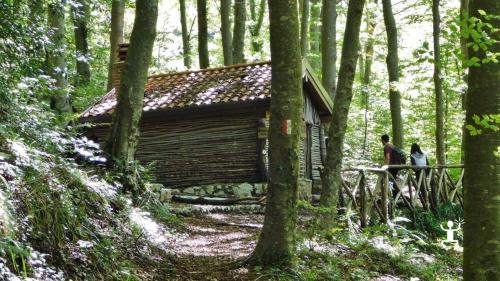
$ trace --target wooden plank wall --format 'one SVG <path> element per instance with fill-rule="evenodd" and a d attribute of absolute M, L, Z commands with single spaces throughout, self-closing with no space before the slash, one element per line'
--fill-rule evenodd
<path fill-rule="evenodd" d="M 242 114 L 238 115 L 192 118 L 181 120 L 159 121 L 149 122 L 143 128 L 137 154 L 137 158 L 146 163 L 156 161 L 157 175 L 162 184 L 173 187 L 188 186 L 215 183 L 248 182 L 255 182 L 259 180 L 260 176 L 257 170 L 257 114 Z"/>
<path fill-rule="evenodd" d="M 311 126 L 312 142 L 311 154 L 312 164 L 312 179 L 315 180 L 319 180 L 321 177 L 319 168 L 323 165 L 322 162 L 321 156 L 320 135 L 320 129 L 321 129 L 319 124 L 315 124 Z"/>
<path fill-rule="evenodd" d="M 201 185 L 215 183 L 259 182 L 261 178 L 257 166 L 258 153 L 257 142 L 257 123 L 258 117 L 257 113 L 243 113 L 228 115 L 188 118 L 180 120 L 148 120 L 143 122 L 141 129 L 141 134 L 136 157 L 144 164 L 154 162 L 155 171 L 158 181 L 168 187 L 179 187 Z M 92 129 L 92 133 L 99 138 L 100 143 L 106 140 L 110 128 L 106 126 Z"/>

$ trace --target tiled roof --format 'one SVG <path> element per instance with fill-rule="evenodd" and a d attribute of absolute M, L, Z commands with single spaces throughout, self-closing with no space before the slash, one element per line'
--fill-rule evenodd
<path fill-rule="evenodd" d="M 190 107 L 207 105 L 265 99 L 270 98 L 271 76 L 271 67 L 270 62 L 264 62 L 203 70 L 168 74 L 157 75 L 149 76 L 145 87 L 144 102 L 144 112 L 162 109 L 166 110 L 169 109 Z M 83 118 L 112 114 L 117 103 L 114 88 L 94 105 L 85 111 L 82 115 Z"/>

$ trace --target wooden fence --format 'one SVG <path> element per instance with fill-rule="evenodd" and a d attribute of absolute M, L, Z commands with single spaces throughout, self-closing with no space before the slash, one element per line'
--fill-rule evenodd
<path fill-rule="evenodd" d="M 421 208 L 436 213 L 440 204 L 451 203 L 459 203 L 463 208 L 462 180 L 464 172 L 463 165 L 459 165 L 429 166 L 421 167 L 405 165 L 392 165 L 379 168 L 366 168 L 362 167 L 343 169 L 343 178 L 342 191 L 340 195 L 340 203 L 347 213 L 359 215 L 361 227 L 366 227 L 371 219 L 379 218 L 381 222 L 386 223 L 389 219 L 394 218 L 394 208 L 408 208 L 415 219 L 416 208 Z M 396 180 L 389 171 L 395 169 L 399 171 Z"/>

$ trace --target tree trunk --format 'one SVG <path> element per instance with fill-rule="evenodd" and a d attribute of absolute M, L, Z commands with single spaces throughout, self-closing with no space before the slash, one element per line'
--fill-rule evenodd
<path fill-rule="evenodd" d="M 255 55 L 255 53 L 260 53 L 262 50 L 263 40 L 259 37 L 263 22 L 265 9 L 266 5 L 266 1 L 265 0 L 261 0 L 260 3 L 258 13 L 255 9 L 255 0 L 251 0 L 251 13 L 252 25 L 250 29 L 252 40 L 252 51 Z"/>
<path fill-rule="evenodd" d="M 112 0 L 111 21 L 110 44 L 110 53 L 108 69 L 108 75 L 107 90 L 109 91 L 116 85 L 113 85 L 113 67 L 117 60 L 117 54 L 118 44 L 123 43 L 124 39 L 123 33 L 124 21 L 125 4 L 125 0 Z"/>
<path fill-rule="evenodd" d="M 368 129 L 368 120 L 369 104 L 371 77 L 371 69 L 373 61 L 374 45 L 375 38 L 374 37 L 374 32 L 377 22 L 375 18 L 376 15 L 373 10 L 367 8 L 365 14 L 367 33 L 367 40 L 364 51 L 365 59 L 364 65 L 364 69 L 360 70 L 364 72 L 362 76 L 362 88 L 364 111 L 364 134 L 363 139 L 362 158 L 364 158 L 366 154 L 367 147 Z M 378 0 L 375 0 L 374 3 L 378 4 Z"/>
<path fill-rule="evenodd" d="M 308 58 L 310 59 L 310 63 L 313 68 L 314 69 L 319 71 L 320 67 L 320 57 L 321 53 L 320 46 L 320 32 L 319 25 L 320 27 L 321 7 L 320 0 L 311 0 L 310 24 L 309 29 L 310 42 L 309 45 L 309 54 Z"/>
<path fill-rule="evenodd" d="M 386 60 L 389 77 L 389 91 L 390 107 L 392 123 L 392 127 L 393 141 L 394 145 L 402 149 L 404 148 L 403 131 L 403 124 L 401 112 L 401 100 L 400 93 L 398 89 L 399 85 L 399 70 L 398 47 L 398 37 L 396 24 L 392 10 L 392 5 L 391 0 L 382 0 L 384 20 L 386 28 L 388 47 L 388 52 Z"/>
<path fill-rule="evenodd" d="M 308 50 L 308 39 L 309 23 L 310 7 L 309 2 L 311 0 L 302 0 L 302 13 L 301 17 L 300 36 L 301 54 L 304 58 Z"/>
<path fill-rule="evenodd" d="M 481 134 L 472 136 L 467 132 L 465 143 L 464 207 L 465 222 L 464 226 L 464 269 L 463 276 L 465 281 L 486 280 L 500 280 L 500 245 L 498 241 L 500 234 L 500 220 L 498 216 L 500 212 L 500 157 L 499 153 L 500 143 L 500 138 L 497 131 L 481 127 Z M 500 63 L 489 62 L 469 69 L 468 82 L 468 97 L 466 107 L 466 125 L 478 126 L 473 120 L 473 116 L 496 115 L 500 114 Z M 477 10 L 482 10 L 491 15 L 500 15 L 500 2 L 488 0 L 470 0 L 470 15 L 488 22 L 498 28 L 500 24 L 500 20 L 487 20 L 479 14 Z M 483 60 L 486 56 L 484 51 L 480 49 L 476 52 L 469 46 L 469 56 Z M 489 28 L 483 28 L 484 35 L 494 40 L 500 41 L 500 32 L 493 33 Z M 500 44 L 496 43 L 489 47 L 488 51 L 494 53 L 500 53 Z M 473 38 L 469 38 L 469 42 L 473 42 Z"/>
<path fill-rule="evenodd" d="M 302 88 L 302 78 L 297 0 L 274 0 L 268 2 L 270 14 L 270 36 L 272 67 L 272 93 L 269 138 L 269 178 L 264 225 L 256 247 L 248 262 L 253 265 L 270 266 L 286 266 L 291 264 L 296 248 L 295 232 L 297 216 L 298 180 L 299 172 L 299 153 L 300 129 L 303 125 L 302 114 L 303 103 Z"/>
<path fill-rule="evenodd" d="M 440 50 L 440 44 L 439 40 L 440 34 L 440 29 L 439 0 L 433 0 L 432 5 L 433 27 L 433 37 L 434 59 L 434 74 L 433 76 L 435 89 L 436 123 L 436 130 L 435 134 L 436 144 L 436 152 L 437 164 L 444 165 L 446 160 L 445 155 L 444 130 L 444 107 L 442 87 L 441 69 Z"/>
<path fill-rule="evenodd" d="M 90 81 L 91 76 L 89 60 L 88 37 L 88 21 L 90 17 L 89 3 L 85 0 L 78 0 L 73 4 L 72 11 L 72 18 L 74 25 L 74 30 L 76 53 L 76 69 L 77 75 L 75 83 L 76 86 L 83 85 L 87 85 Z"/>
<path fill-rule="evenodd" d="M 460 21 L 464 21 L 468 17 L 469 13 L 469 0 L 460 0 Z M 465 60 L 469 59 L 468 58 L 467 41 L 464 36 L 460 36 L 460 42 L 461 52 Z M 465 127 L 465 121 L 462 130 L 461 155 L 461 163 L 464 163 L 465 137 L 467 131 Z M 465 110 L 466 101 L 467 97 L 467 90 L 462 96 L 462 110 Z M 464 71 L 463 79 L 467 84 L 467 76 Z M 464 33 L 464 27 L 460 24 L 460 31 Z M 462 69 L 466 67 L 462 65 Z"/>
<path fill-rule="evenodd" d="M 334 101 L 334 106 L 331 124 L 329 130 L 329 144 L 327 148 L 327 156 L 325 166 L 322 177 L 322 189 L 320 202 L 320 206 L 332 208 L 332 212 L 325 220 L 324 228 L 329 228 L 333 224 L 337 205 L 339 191 L 341 187 L 341 172 L 343 156 L 343 148 L 349 110 L 353 94 L 352 92 L 353 84 L 359 52 L 359 37 L 361 21 L 363 12 L 364 0 L 350 0 L 348 5 L 347 18 L 342 51 L 341 62 L 339 71 L 338 86 Z"/>
<path fill-rule="evenodd" d="M 232 48 L 232 42 L 231 25 L 230 16 L 231 4 L 231 0 L 221 0 L 221 27 L 222 43 L 223 51 L 224 65 L 233 65 Z"/>
<path fill-rule="evenodd" d="M 322 79 L 323 85 L 330 95 L 334 100 L 336 87 L 336 61 L 337 57 L 336 42 L 336 20 L 337 16 L 336 7 L 336 0 L 323 0 L 322 13 L 322 43 L 321 47 L 322 59 Z"/>
<path fill-rule="evenodd" d="M 182 31 L 183 51 L 183 56 L 184 66 L 189 69 L 190 68 L 192 63 L 191 58 L 191 54 L 190 35 L 187 24 L 186 7 L 186 0 L 179 0 L 180 7 L 181 27 Z"/>
<path fill-rule="evenodd" d="M 233 62 L 236 64 L 242 63 L 245 61 L 244 54 L 244 43 L 245 35 L 246 27 L 245 29 L 246 19 L 246 0 L 234 0 L 234 26 L 232 48 L 233 46 Z"/>
<path fill-rule="evenodd" d="M 48 6 L 48 21 L 50 46 L 47 53 L 47 61 L 48 73 L 55 81 L 55 85 L 56 89 L 51 98 L 51 108 L 60 113 L 68 113 L 72 111 L 70 100 L 70 96 L 67 89 L 67 79 L 66 81 L 67 69 L 64 52 L 65 44 L 65 40 L 64 36 L 65 32 L 64 1 L 53 1 Z"/>
<path fill-rule="evenodd" d="M 44 20 L 45 19 L 44 12 L 44 0 L 32 0 L 28 2 L 28 3 L 30 11 L 29 16 L 30 24 L 35 26 L 39 26 Z"/>
<path fill-rule="evenodd" d="M 197 0 L 198 25 L 198 43 L 199 63 L 200 69 L 204 69 L 209 67 L 209 63 L 208 40 L 208 35 L 207 12 L 207 5 L 206 0 Z"/>
<path fill-rule="evenodd" d="M 153 46 L 156 34 L 156 25 L 158 10 L 158 4 L 157 0 L 136 0 L 136 11 L 134 23 L 130 40 L 130 44 L 124 66 L 119 91 L 117 104 L 111 127 L 111 132 L 108 144 L 108 151 L 113 165 L 127 169 L 134 158 L 139 135 L 139 122 L 142 114 L 144 90 L 148 72 L 149 64 L 151 60 Z"/>

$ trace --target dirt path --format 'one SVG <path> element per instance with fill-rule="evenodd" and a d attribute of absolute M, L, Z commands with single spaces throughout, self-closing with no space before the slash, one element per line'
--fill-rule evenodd
<path fill-rule="evenodd" d="M 168 280 L 254 280 L 258 277 L 250 273 L 245 268 L 237 268 L 236 264 L 250 254 L 254 247 L 262 226 L 263 219 L 263 215 L 249 214 L 233 214 L 212 213 L 183 218 L 186 225 L 186 232 L 171 246 L 171 250 L 175 255 L 172 260 L 173 266 L 171 274 Z"/>

